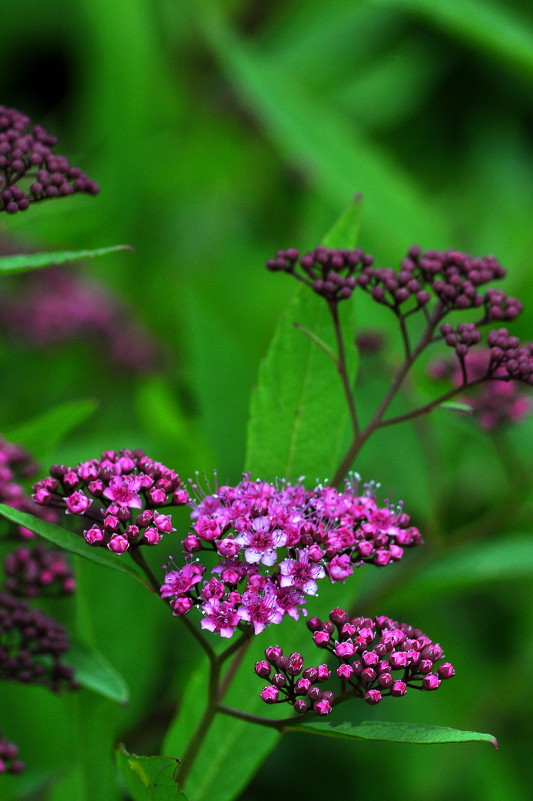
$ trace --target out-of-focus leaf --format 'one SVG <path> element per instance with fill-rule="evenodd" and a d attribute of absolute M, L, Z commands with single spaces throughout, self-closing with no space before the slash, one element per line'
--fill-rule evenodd
<path fill-rule="evenodd" d="M 448 225 L 441 215 L 435 214 L 411 177 L 394 162 L 390 154 L 380 150 L 376 144 L 365 139 L 364 135 L 312 92 L 309 87 L 295 81 L 284 63 L 254 51 L 231 31 L 213 6 L 195 3 L 203 33 L 239 95 L 262 122 L 282 152 L 291 162 L 318 181 L 325 196 L 336 204 L 342 203 L 357 190 L 363 192 L 367 200 L 366 213 L 367 227 L 386 245 L 401 253 L 411 241 L 430 239 L 445 244 L 449 239 Z"/>
<path fill-rule="evenodd" d="M 124 705 L 129 702 L 129 689 L 123 677 L 109 662 L 101 652 L 78 641 L 72 641 L 68 653 L 68 662 L 75 670 L 75 678 L 82 686 L 100 695 Z"/>
<path fill-rule="evenodd" d="M 3 504 L 0 504 L 0 516 L 5 518 L 36 533 L 55 545 L 88 560 L 100 565 L 114 569 L 126 574 L 151 589 L 150 585 L 137 568 L 130 561 L 124 561 L 124 557 L 109 553 L 100 548 L 91 547 L 80 536 L 51 523 Z"/>
<path fill-rule="evenodd" d="M 467 403 L 455 402 L 446 402 L 438 405 L 436 408 L 441 409 L 455 411 L 470 415 L 473 413 L 473 407 Z"/>
<path fill-rule="evenodd" d="M 64 437 L 73 429 L 85 421 L 96 410 L 98 403 L 91 399 L 75 401 L 69 401 L 46 411 L 38 416 L 24 423 L 4 431 L 5 438 L 22 446 L 42 458 L 46 455 L 51 454 Z"/>
<path fill-rule="evenodd" d="M 489 742 L 497 749 L 498 745 L 496 738 L 489 734 L 458 730 L 453 728 L 420 724 L 373 721 L 367 721 L 357 725 L 346 722 L 335 725 L 326 722 L 314 723 L 306 723 L 288 728 L 287 731 L 302 731 L 310 733 L 342 738 L 372 740 L 418 744 L 430 744 L 457 743 L 478 741 Z"/>
<path fill-rule="evenodd" d="M 90 250 L 68 251 L 61 251 L 46 253 L 19 254 L 12 256 L 8 256 L 0 257 L 0 275 L 4 274 L 8 275 L 25 272 L 62 264 L 91 258 L 122 250 L 134 250 L 129 245 L 117 245 L 110 247 Z"/>
<path fill-rule="evenodd" d="M 303 475 L 312 480 L 333 476 L 347 446 L 348 413 L 346 399 L 334 364 L 314 342 L 294 328 L 295 323 L 302 326 L 325 343 L 328 349 L 337 352 L 331 317 L 325 302 L 307 287 L 301 287 L 293 299 L 288 311 L 281 319 L 267 354 L 260 367 L 258 384 L 251 401 L 246 469 L 265 480 L 281 477 L 294 480 Z M 322 242 L 327 247 L 355 248 L 360 222 L 360 202 L 358 198 L 342 215 Z M 347 342 L 353 341 L 353 304 L 346 304 L 340 311 L 344 318 Z M 356 349 L 347 347 L 348 373 L 354 378 L 356 369 Z"/>
<path fill-rule="evenodd" d="M 115 752 L 117 766 L 125 783 L 127 791 L 134 801 L 187 801 L 187 797 L 179 787 L 174 777 L 177 767 L 177 760 L 170 757 L 158 756 L 138 756 L 127 752 L 124 746 L 119 746 Z"/>
<path fill-rule="evenodd" d="M 475 544 L 457 549 L 452 553 L 439 556 L 439 560 L 425 567 L 415 580 L 407 581 L 392 592 L 390 598 L 399 603 L 411 602 L 418 603 L 427 598 L 435 598 L 435 594 L 459 592 L 483 585 L 488 586 L 495 581 L 503 581 L 533 574 L 533 541 L 530 535 L 517 535 L 481 545 Z"/>
<path fill-rule="evenodd" d="M 470 42 L 480 50 L 493 56 L 501 63 L 517 68 L 531 79 L 533 75 L 533 35 L 529 18 L 522 18 L 517 11 L 502 3 L 497 4 L 486 0 L 463 0 L 459 3 L 454 0 L 390 0 L 369 0 L 372 5 L 403 10 L 420 15 L 432 22 L 439 30 L 446 29 L 456 36 Z"/>

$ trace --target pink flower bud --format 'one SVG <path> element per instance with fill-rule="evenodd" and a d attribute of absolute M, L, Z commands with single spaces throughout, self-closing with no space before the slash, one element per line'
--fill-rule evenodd
<path fill-rule="evenodd" d="M 108 544 L 108 549 L 117 554 L 121 554 L 125 552 L 129 547 L 129 542 L 127 538 L 123 535 L 114 535 L 110 540 Z"/>
<path fill-rule="evenodd" d="M 143 539 L 146 544 L 150 545 L 154 545 L 158 543 L 161 539 L 161 535 L 158 530 L 154 527 L 148 527 L 143 533 Z"/>
<path fill-rule="evenodd" d="M 267 703 L 273 703 L 277 701 L 279 696 L 279 690 L 275 687 L 270 685 L 261 690 L 260 697 Z"/>
<path fill-rule="evenodd" d="M 355 652 L 355 647 L 351 639 L 346 641 L 336 643 L 334 650 L 335 655 L 340 658 L 348 658 L 352 656 Z"/>
<path fill-rule="evenodd" d="M 98 526 L 94 526 L 84 532 L 84 537 L 88 544 L 93 545 L 97 545 L 101 543 L 104 538 L 104 533 Z"/>
<path fill-rule="evenodd" d="M 364 694 L 364 699 L 367 703 L 371 705 L 375 705 L 379 703 L 382 697 L 380 690 L 369 690 Z"/>
<path fill-rule="evenodd" d="M 402 681 L 394 681 L 390 687 L 390 692 L 391 696 L 400 697 L 406 694 L 407 689 L 406 684 Z"/>
<path fill-rule="evenodd" d="M 330 714 L 332 710 L 331 704 L 325 699 L 320 699 L 313 704 L 313 709 L 318 715 L 323 716 Z"/>
<path fill-rule="evenodd" d="M 180 596 L 174 600 L 171 604 L 172 609 L 175 616 L 179 616 L 185 614 L 189 611 L 192 606 L 192 601 L 189 597 L 185 596 Z"/>
<path fill-rule="evenodd" d="M 196 535 L 190 534 L 183 540 L 183 544 L 184 550 L 188 553 L 193 553 L 201 550 L 201 545 L 200 541 Z"/>
<path fill-rule="evenodd" d="M 422 684 L 423 688 L 427 690 L 436 690 L 440 685 L 441 681 L 435 673 L 431 673 L 423 677 Z"/>
<path fill-rule="evenodd" d="M 68 496 L 65 500 L 67 508 L 67 513 L 78 514 L 84 514 L 91 504 L 91 500 L 81 492 L 77 491 Z"/>
<path fill-rule="evenodd" d="M 451 663 L 443 663 L 438 669 L 438 674 L 441 679 L 446 679 L 451 677 L 455 675 L 455 670 Z"/>
<path fill-rule="evenodd" d="M 170 516 L 158 513 L 155 513 L 153 519 L 155 525 L 159 532 L 164 533 L 170 533 L 176 530 L 172 527 L 172 521 Z"/>

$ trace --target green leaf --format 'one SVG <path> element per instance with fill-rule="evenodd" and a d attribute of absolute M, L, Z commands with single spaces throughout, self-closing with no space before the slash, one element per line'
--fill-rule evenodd
<path fill-rule="evenodd" d="M 22 446 L 32 452 L 37 453 L 42 460 L 45 455 L 51 454 L 57 446 L 68 433 L 83 422 L 94 413 L 98 405 L 97 401 L 90 399 L 74 401 L 69 401 L 46 411 L 22 424 L 8 429 L 4 431 L 5 438 Z"/>
<path fill-rule="evenodd" d="M 0 274 L 10 275 L 62 264 L 66 263 L 100 256 L 117 251 L 124 250 L 133 250 L 132 246 L 124 245 L 117 245 L 109 247 L 89 250 L 69 251 L 61 251 L 45 253 L 18 254 L 14 256 L 10 256 L 0 257 Z"/>
<path fill-rule="evenodd" d="M 318 184 L 322 195 L 335 204 L 343 203 L 358 189 L 366 198 L 366 220 L 368 233 L 392 252 L 405 249 L 409 241 L 430 240 L 446 244 L 450 237 L 447 221 L 433 211 L 421 189 L 387 151 L 365 137 L 363 130 L 340 114 L 306 83 L 295 78 L 290 68 L 282 59 L 254 49 L 235 35 L 213 4 L 194 2 L 202 32 L 225 73 L 248 108 L 255 114 L 282 154 L 289 162 L 298 166 Z"/>
<path fill-rule="evenodd" d="M 438 561 L 424 565 L 423 571 L 409 582 L 405 581 L 389 595 L 389 601 L 393 598 L 395 603 L 420 603 L 423 599 L 449 593 L 467 590 L 480 586 L 490 586 L 494 581 L 515 579 L 533 574 L 533 542 L 530 534 L 510 537 L 492 542 L 485 542 L 482 547 L 477 543 L 456 549 L 451 553 L 440 555 Z"/>
<path fill-rule="evenodd" d="M 115 751 L 117 766 L 125 783 L 127 791 L 134 801 L 175 801 L 179 799 L 187 801 L 187 797 L 179 787 L 174 777 L 177 767 L 177 760 L 171 757 L 157 756 L 138 756 L 130 753 L 121 745 Z"/>
<path fill-rule="evenodd" d="M 68 662 L 75 670 L 75 678 L 82 686 L 113 701 L 126 705 L 129 701 L 129 689 L 123 677 L 109 662 L 101 652 L 78 641 L 72 641 L 68 653 Z"/>
<path fill-rule="evenodd" d="M 258 382 L 251 399 L 246 469 L 265 480 L 273 480 L 280 477 L 295 480 L 304 475 L 312 481 L 333 475 L 349 443 L 349 417 L 345 395 L 335 366 L 323 350 L 337 351 L 332 319 L 326 303 L 307 287 L 300 287 L 279 323 L 267 354 L 260 367 Z M 360 197 L 356 197 L 322 241 L 327 247 L 354 248 L 359 234 L 361 207 Z M 341 304 L 340 313 L 345 342 L 352 343 L 355 324 L 353 303 Z M 353 346 L 346 348 L 349 374 L 355 379 L 358 352 Z M 326 348 L 320 348 L 303 331 L 295 330 L 295 326 L 305 329 L 324 344 Z"/>
<path fill-rule="evenodd" d="M 490 742 L 497 750 L 498 746 L 496 738 L 489 734 L 458 730 L 453 728 L 420 724 L 373 721 L 367 721 L 357 725 L 346 722 L 335 725 L 327 723 L 306 723 L 289 727 L 285 731 L 301 731 L 340 738 L 372 740 L 421 744 L 460 743 L 477 741 Z"/>
<path fill-rule="evenodd" d="M 329 248 L 344 248 L 353 249 L 356 247 L 359 236 L 361 224 L 362 206 L 362 197 L 358 192 L 353 200 L 337 220 L 322 240 L 322 246 Z"/>
<path fill-rule="evenodd" d="M 473 413 L 473 408 L 470 404 L 466 403 L 456 402 L 446 402 L 438 405 L 436 408 L 460 412 L 465 414 L 472 415 Z"/>
<path fill-rule="evenodd" d="M 63 549 L 102 566 L 108 567 L 119 571 L 135 579 L 150 589 L 153 589 L 144 577 L 130 562 L 124 561 L 124 557 L 109 553 L 103 549 L 89 546 L 82 537 L 51 523 L 3 504 L 0 504 L 0 515 L 10 521 L 27 528 L 57 546 Z"/>

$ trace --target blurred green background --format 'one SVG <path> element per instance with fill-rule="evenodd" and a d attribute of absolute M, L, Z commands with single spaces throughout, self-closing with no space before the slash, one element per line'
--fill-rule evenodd
<path fill-rule="evenodd" d="M 505 288 L 527 306 L 514 331 L 528 339 L 533 328 L 533 292 L 530 277 L 533 242 L 533 23 L 528 0 L 385 0 L 281 1 L 105 0 L 0 0 L 0 103 L 19 108 L 60 137 L 59 150 L 101 185 L 101 195 L 40 204 L 2 221 L 2 230 L 27 249 L 70 249 L 127 243 L 136 249 L 91 262 L 84 271 L 123 297 L 164 351 L 164 368 L 139 374 L 110 366 L 101 349 L 84 340 L 32 353 L 19 344 L 2 344 L 1 430 L 8 432 L 66 401 L 93 399 L 97 411 L 59 443 L 37 440 L 33 451 L 42 464 L 91 458 L 105 448 L 140 447 L 186 476 L 216 468 L 222 480 L 238 480 L 244 461 L 247 410 L 260 359 L 294 288 L 289 279 L 267 273 L 262 263 L 280 247 L 313 248 L 357 190 L 365 196 L 361 246 L 385 266 L 397 265 L 410 244 L 494 254 L 510 269 Z M 401 498 L 426 535 L 428 578 L 421 570 L 406 584 L 419 555 L 408 554 L 404 565 L 363 577 L 361 612 L 386 614 L 414 623 L 443 644 L 459 675 L 436 695 L 417 694 L 380 707 L 378 718 L 427 722 L 492 733 L 501 741 L 499 753 L 479 744 L 452 746 L 353 745 L 292 734 L 273 752 L 241 800 L 254 801 L 297 793 L 311 801 L 327 795 L 383 799 L 529 799 L 532 780 L 530 663 L 533 656 L 530 531 L 527 491 L 533 433 L 531 420 L 506 433 L 504 445 L 478 430 L 475 421 L 440 411 L 430 425 L 384 430 L 362 454 L 357 470 L 382 483 L 384 497 Z M 91 775 L 93 798 L 113 798 L 105 754 L 121 738 L 133 752 L 155 753 L 163 724 L 173 714 L 176 692 L 198 654 L 183 647 L 183 634 L 138 587 L 84 565 L 78 578 L 91 604 L 63 610 L 64 620 L 79 623 L 131 683 L 132 705 L 122 710 L 88 695 L 57 699 L 36 688 L 3 686 L 1 729 L 19 744 L 29 767 L 24 777 L 5 779 L 5 799 L 79 800 L 80 775 Z M 392 363 L 400 352 L 391 320 L 373 304 L 359 303 L 360 329 L 384 325 L 389 335 L 386 357 Z M 477 549 L 450 578 L 435 555 L 470 539 L 473 521 Z M 372 404 L 380 381 L 369 363 L 364 404 Z M 423 370 L 410 390 L 424 398 L 430 390 Z M 482 555 L 497 543 L 502 557 L 493 556 L 484 573 Z M 370 719 L 375 709 L 353 710 L 354 720 Z"/>

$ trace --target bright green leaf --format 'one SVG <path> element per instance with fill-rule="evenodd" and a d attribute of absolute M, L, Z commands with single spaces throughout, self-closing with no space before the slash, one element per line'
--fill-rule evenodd
<path fill-rule="evenodd" d="M 109 553 L 100 548 L 95 548 L 88 545 L 82 537 L 51 523 L 0 503 L 0 515 L 14 523 L 25 527 L 61 548 L 100 565 L 117 570 L 135 579 L 151 589 L 150 585 L 139 571 L 129 561 L 125 561 L 123 556 Z"/>
<path fill-rule="evenodd" d="M 355 249 L 359 236 L 361 224 L 362 206 L 362 196 L 357 194 L 354 199 L 335 222 L 322 241 L 323 246 L 329 248 L 341 248 Z"/>
<path fill-rule="evenodd" d="M 69 262 L 77 261 L 100 256 L 117 251 L 124 250 L 134 250 L 130 246 L 124 245 L 117 245 L 110 247 L 90 250 L 68 251 L 61 251 L 46 253 L 19 254 L 12 256 L 0 257 L 0 274 L 10 275 L 62 264 Z"/>
<path fill-rule="evenodd" d="M 174 777 L 177 767 L 177 760 L 170 757 L 158 756 L 138 756 L 127 752 L 123 745 L 115 750 L 117 766 L 125 783 L 127 791 L 134 801 L 175 801 L 179 799 L 186 801 L 187 797 L 179 787 Z"/>
<path fill-rule="evenodd" d="M 75 678 L 82 686 L 109 699 L 125 705 L 129 700 L 129 689 L 124 679 L 110 663 L 102 653 L 79 642 L 72 641 L 68 653 L 68 662 L 75 670 Z"/>
<path fill-rule="evenodd" d="M 453 728 L 421 724 L 372 721 L 367 721 L 357 725 L 346 722 L 335 725 L 326 722 L 314 723 L 306 723 L 288 728 L 287 731 L 303 731 L 316 734 L 342 738 L 426 744 L 456 743 L 482 741 L 491 743 L 497 749 L 498 745 L 496 738 L 489 734 L 458 730 Z"/>

